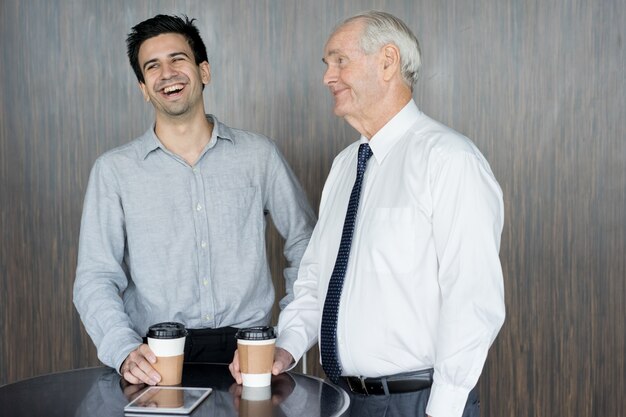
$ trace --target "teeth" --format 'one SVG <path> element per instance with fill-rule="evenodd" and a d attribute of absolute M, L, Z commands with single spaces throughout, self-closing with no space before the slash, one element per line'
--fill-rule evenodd
<path fill-rule="evenodd" d="M 182 86 L 180 85 L 173 85 L 175 86 L 170 86 L 163 89 L 165 90 L 162 90 L 166 93 L 169 93 L 177 91 L 182 90 Z"/>

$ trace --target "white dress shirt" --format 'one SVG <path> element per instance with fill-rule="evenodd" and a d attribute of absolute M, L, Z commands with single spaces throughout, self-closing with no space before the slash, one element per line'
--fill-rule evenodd
<path fill-rule="evenodd" d="M 373 154 L 366 171 L 339 311 L 337 333 L 339 358 L 344 375 L 375 377 L 434 367 L 435 371 L 427 413 L 434 417 L 461 416 L 469 391 L 476 385 L 490 347 L 503 323 L 505 315 L 502 272 L 498 254 L 503 223 L 502 193 L 487 162 L 473 143 L 467 138 L 421 113 L 411 101 L 369 141 Z M 362 137 L 336 156 L 322 193 L 319 219 L 301 263 L 294 289 L 295 299 L 280 314 L 278 345 L 291 353 L 296 361 L 317 342 L 326 292 L 337 254 L 350 193 L 355 180 L 358 145 L 368 141 Z"/>

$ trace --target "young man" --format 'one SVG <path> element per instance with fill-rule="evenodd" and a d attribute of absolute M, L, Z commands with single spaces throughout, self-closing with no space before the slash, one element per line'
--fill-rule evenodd
<path fill-rule="evenodd" d="M 281 308 L 292 298 L 292 287 L 300 260 L 309 240 L 315 219 L 299 183 L 273 142 L 260 135 L 231 128 L 219 122 L 215 116 L 205 114 L 202 92 L 211 77 L 205 46 L 192 19 L 159 15 L 135 25 L 127 39 L 128 56 L 145 100 L 155 108 L 155 123 L 144 135 L 127 144 L 104 154 L 94 163 L 84 203 L 74 301 L 86 329 L 97 347 L 100 361 L 118 370 L 131 383 L 157 384 L 161 376 L 151 367 L 156 358 L 143 339 L 150 325 L 165 321 L 181 321 L 190 331 L 185 348 L 185 361 L 228 362 L 236 346 L 234 334 L 239 327 L 268 325 L 275 296 L 265 252 L 265 229 L 267 212 L 285 240 L 284 253 L 290 265 L 285 272 L 287 295 L 281 302 Z"/>
<path fill-rule="evenodd" d="M 412 99 L 412 87 L 417 79 L 420 65 L 419 45 L 414 35 L 400 19 L 383 12 L 367 12 L 348 19 L 338 26 L 326 43 L 323 60 L 327 66 L 323 80 L 335 98 L 334 114 L 343 118 L 361 134 L 361 139 L 337 155 L 323 191 L 318 222 L 301 264 L 293 302 L 280 313 L 274 375 L 291 367 L 319 339 L 322 365 L 328 377 L 349 392 L 352 416 L 421 416 L 444 417 L 477 416 L 479 412 L 476 385 L 488 352 L 505 318 L 502 275 L 498 254 L 503 220 L 502 194 L 486 160 L 470 140 L 421 113 Z M 237 354 L 230 366 L 232 375 L 241 382 Z"/>

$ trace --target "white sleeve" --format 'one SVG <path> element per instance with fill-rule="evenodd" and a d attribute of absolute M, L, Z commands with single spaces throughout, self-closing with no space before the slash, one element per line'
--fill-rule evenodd
<path fill-rule="evenodd" d="M 438 278 L 442 299 L 436 346 L 436 355 L 434 379 L 426 414 L 436 417 L 461 417 L 470 390 L 475 386 L 480 375 L 489 349 L 502 325 L 505 315 L 503 281 L 502 272 L 498 254 L 503 223 L 503 211 L 502 192 L 482 155 L 469 152 L 455 152 L 433 168 L 431 180 L 433 203 L 433 231 L 439 264 Z"/>

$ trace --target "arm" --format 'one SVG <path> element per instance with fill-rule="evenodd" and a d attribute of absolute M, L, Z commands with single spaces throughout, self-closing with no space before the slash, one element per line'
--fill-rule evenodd
<path fill-rule="evenodd" d="M 279 303 L 281 310 L 293 299 L 293 285 L 297 278 L 299 265 L 310 238 L 316 219 L 303 190 L 296 177 L 274 144 L 273 146 L 269 175 L 266 181 L 266 198 L 265 205 L 270 213 L 277 230 L 285 240 L 284 249 L 284 255 L 288 262 L 284 272 L 286 296 Z"/>
<path fill-rule="evenodd" d="M 106 365 L 114 368 L 119 371 L 123 362 L 130 353 L 141 345 L 142 339 L 132 328 L 132 322 L 125 312 L 121 295 L 129 284 L 124 267 L 125 236 L 124 215 L 115 175 L 102 158 L 96 161 L 91 173 L 84 204 L 79 245 L 78 263 L 74 288 L 74 303 L 86 329 L 97 349 L 99 359 Z"/>
<path fill-rule="evenodd" d="M 308 245 L 301 260 L 297 279 L 293 286 L 294 300 L 283 309 L 278 319 L 278 338 L 276 344 L 277 348 L 283 349 L 288 352 L 293 361 L 287 370 L 293 368 L 304 354 L 317 342 L 322 313 L 323 304 L 327 288 L 327 280 L 320 284 L 322 249 L 326 244 L 322 229 L 330 214 L 329 194 L 336 175 L 337 157 L 334 161 L 322 192 L 319 209 L 319 220 L 314 228 Z"/>
<path fill-rule="evenodd" d="M 294 361 L 287 370 L 292 368 L 300 359 L 317 341 L 321 315 L 319 297 L 324 297 L 325 293 L 320 295 L 318 258 L 320 239 L 320 229 L 318 224 L 313 231 L 309 244 L 303 256 L 298 273 L 298 277 L 294 285 L 294 300 L 285 307 L 279 316 L 278 325 L 278 339 L 276 343 L 277 348 L 284 349 Z"/>
<path fill-rule="evenodd" d="M 503 223 L 503 207 L 501 191 L 487 164 L 480 155 L 467 152 L 459 152 L 450 156 L 435 167 L 431 179 L 433 206 L 433 232 L 439 264 L 438 278 L 442 298 L 438 337 L 436 341 L 436 357 L 434 381 L 427 409 L 428 414 L 436 417 L 451 416 L 461 416 L 469 392 L 477 383 L 489 349 L 503 323 L 505 314 L 502 273 L 498 254 Z"/>

